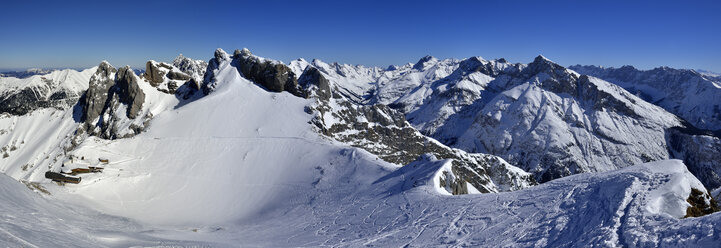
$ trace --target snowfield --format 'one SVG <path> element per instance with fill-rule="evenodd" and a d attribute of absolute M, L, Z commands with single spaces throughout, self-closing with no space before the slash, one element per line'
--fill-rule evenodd
<path fill-rule="evenodd" d="M 19 117 L 3 117 L 0 121 L 15 125 L 13 130 L 0 135 L 0 139 L 19 140 L 25 144 L 0 163 L 0 169 L 12 177 L 0 175 L 0 245 L 31 247 L 127 247 L 131 246 L 308 247 L 328 246 L 433 247 L 718 247 L 721 243 L 721 213 L 695 218 L 684 218 L 692 188 L 708 192 L 680 160 L 666 160 L 642 164 L 608 172 L 579 174 L 558 179 L 530 188 L 512 192 L 451 196 L 439 184 L 440 175 L 449 169 L 448 162 L 426 155 L 403 167 L 384 162 L 368 152 L 333 141 L 317 133 L 309 123 L 313 116 L 304 111 L 313 100 L 296 97 L 286 92 L 271 94 L 247 80 L 226 59 L 215 73 L 214 91 L 207 96 L 179 107 L 167 103 L 155 115 L 146 131 L 131 138 L 108 140 L 91 137 L 84 140 L 69 154 L 77 158 L 72 164 L 105 166 L 104 173 L 84 174 L 81 184 L 60 186 L 41 177 L 48 166 L 56 170 L 61 163 L 50 160 L 63 151 L 53 145 L 65 142 L 73 131 L 72 110 L 46 110 Z M 21 154 L 51 154 L 35 167 L 24 170 L 17 157 Z M 33 127 L 24 123 L 48 123 L 54 128 Z M 39 141 L 42 137 L 61 137 L 46 143 Z M 98 158 L 109 158 L 109 165 L 99 164 Z M 18 179 L 40 183 L 25 186 Z"/>

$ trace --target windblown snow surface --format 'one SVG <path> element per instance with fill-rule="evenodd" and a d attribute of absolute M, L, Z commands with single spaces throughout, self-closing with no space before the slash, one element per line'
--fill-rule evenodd
<path fill-rule="evenodd" d="M 483 246 L 488 247 L 641 246 L 695 246 L 718 247 L 721 215 L 717 213 L 697 218 L 683 218 L 691 188 L 705 189 L 678 159 L 643 164 L 609 172 L 569 176 L 516 192 L 452 196 L 439 186 L 439 174 L 448 167 L 448 162 L 427 155 L 408 165 L 401 167 L 384 162 L 371 154 L 321 137 L 308 124 L 311 118 L 303 109 L 313 100 L 295 97 L 287 93 L 269 93 L 245 79 L 226 60 L 215 75 L 218 83 L 213 93 L 196 101 L 157 114 L 147 131 L 131 138 L 117 140 L 87 139 L 71 153 L 84 160 L 75 163 L 94 165 L 100 156 L 110 160 L 103 173 L 84 175 L 81 184 L 60 186 L 40 180 L 51 195 L 31 193 L 25 186 L 9 177 L 0 175 L 0 244 L 6 246 L 49 247 L 61 246 L 90 247 L 166 246 L 261 247 L 373 246 L 388 247 Z M 11 173 L 15 179 L 35 179 L 45 171 L 45 164 L 34 168 L 38 173 Z M 39 150 L 48 149 L 33 144 L 39 143 L 14 132 L 11 137 Z M 5 121 L 20 123 L 15 118 L 42 118 L 44 112 L 26 117 L 3 117 Z M 2 171 L 18 171 L 20 165 L 2 162 Z M 70 123 L 56 121 L 59 130 L 71 132 Z M 28 134 L 40 129 L 25 128 Z"/>

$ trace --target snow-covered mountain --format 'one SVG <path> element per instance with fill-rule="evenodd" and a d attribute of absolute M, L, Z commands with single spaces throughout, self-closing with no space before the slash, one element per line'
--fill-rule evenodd
<path fill-rule="evenodd" d="M 529 64 L 511 64 L 504 59 L 490 60 L 474 57 L 463 60 L 446 59 L 442 60 L 427 56 L 412 64 L 378 74 L 359 69 L 354 73 L 334 74 L 322 73 L 330 82 L 345 90 L 356 89 L 351 95 L 356 97 L 354 102 L 366 105 L 382 104 L 402 112 L 413 127 L 447 145 L 467 151 L 487 153 L 500 156 L 512 164 L 534 174 L 540 182 L 578 173 L 606 171 L 645 162 L 673 158 L 675 153 L 669 153 L 668 130 L 675 127 L 684 127 L 683 120 L 613 84 L 600 79 L 583 75 L 567 69 L 541 56 Z M 299 68 L 303 65 L 316 67 L 316 63 L 306 63 L 299 60 L 290 63 L 292 68 Z M 684 159 L 692 168 L 709 166 L 699 165 L 691 159 Z M 357 87 L 359 77 L 364 79 L 366 87 Z M 718 180 L 703 180 L 708 185 L 717 185 Z M 339 75 L 355 74 L 352 81 Z"/>
<path fill-rule="evenodd" d="M 79 98 L 83 91 L 87 90 L 89 78 L 95 70 L 95 67 L 81 71 L 77 71 L 70 69 L 60 70 L 56 70 L 43 75 L 35 75 L 23 78 L 11 77 L 0 77 L 0 113 L 9 113 L 15 115 L 23 115 L 40 108 L 66 108 L 72 106 Z"/>
<path fill-rule="evenodd" d="M 52 72 L 57 71 L 57 69 L 49 69 L 35 68 L 31 68 L 23 71 L 9 71 L 0 73 L 0 77 L 13 77 L 22 79 L 37 75 L 43 75 L 48 74 Z"/>
<path fill-rule="evenodd" d="M 718 246 L 718 207 L 707 191 L 709 178 L 696 177 L 684 162 L 697 162 L 714 173 L 720 168 L 708 153 L 721 143 L 688 126 L 676 116 L 608 82 L 573 72 L 541 57 L 529 64 L 512 64 L 502 59 L 489 61 L 477 57 L 461 60 L 424 57 L 417 63 L 385 69 L 301 60 L 287 64 L 254 55 L 246 48 L 231 55 L 219 48 L 207 63 L 179 56 L 172 64 L 149 60 L 142 75 L 127 67 L 116 68 L 104 61 L 89 73 L 86 89 L 73 108 L 38 108 L 23 115 L 7 114 L 0 117 L 0 143 L 6 156 L 0 159 L 0 174 L 1 217 L 0 241 L 9 246 L 250 246 L 292 247 L 305 246 L 637 246 Z M 58 185 L 44 178 L 44 172 L 102 166 L 103 173 L 82 174 L 81 183 Z M 560 178 L 537 185 L 535 178 Z M 682 156 L 684 161 L 663 159 Z"/>
<path fill-rule="evenodd" d="M 695 71 L 701 74 L 701 75 L 717 79 L 717 80 L 721 80 L 721 73 L 714 72 L 706 70 L 700 69 L 696 69 Z"/>
<path fill-rule="evenodd" d="M 721 130 L 721 79 L 707 74 L 703 74 L 693 70 L 675 69 L 667 67 L 661 67 L 650 70 L 643 71 L 630 66 L 624 66 L 619 68 L 575 65 L 570 68 L 580 73 L 598 77 L 618 85 L 649 102 L 656 104 L 688 121 L 697 128 L 711 130 Z"/>

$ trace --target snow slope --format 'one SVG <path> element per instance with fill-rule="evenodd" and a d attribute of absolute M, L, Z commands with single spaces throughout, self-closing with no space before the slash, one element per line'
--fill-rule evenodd
<path fill-rule="evenodd" d="M 82 71 L 78 71 L 70 69 L 56 70 L 44 75 L 34 75 L 26 78 L 6 77 L 0 77 L 0 93 L 4 93 L 10 91 L 16 91 L 19 89 L 29 87 L 36 87 L 51 86 L 60 87 L 57 89 L 65 89 L 74 92 L 81 92 L 87 89 L 87 85 L 90 77 L 94 72 L 96 68 L 94 67 Z"/>
<path fill-rule="evenodd" d="M 348 188 L 330 183 L 311 206 L 295 208 L 281 215 L 271 218 L 261 217 L 240 225 L 237 238 L 261 246 L 322 246 L 326 245 L 357 246 L 449 246 L 542 247 L 630 246 L 641 247 L 680 246 L 713 247 L 720 243 L 715 235 L 719 230 L 717 222 L 721 216 L 717 214 L 698 218 L 678 220 L 679 211 L 685 203 L 684 196 L 693 187 L 700 187 L 700 183 L 686 170 L 680 161 L 674 160 L 641 165 L 607 173 L 577 175 L 557 180 L 529 189 L 507 193 L 455 196 L 440 195 L 431 183 L 415 183 L 407 178 L 427 178 L 439 168 L 437 162 L 422 163 L 412 170 L 401 169 L 374 180 L 370 178 L 361 186 L 350 184 Z"/>
<path fill-rule="evenodd" d="M 27 186 L 5 175 L 0 175 L 0 206 L 0 246 L 9 247 L 117 247 L 142 246 L 189 246 L 208 245 L 217 246 L 222 245 L 206 241 L 201 243 L 199 242 L 182 240 L 184 235 L 172 230 L 163 232 L 166 236 L 173 235 L 182 241 L 177 241 L 151 236 L 158 235 L 157 231 L 141 225 L 132 220 L 108 215 L 89 209 L 62 203 L 53 196 L 49 196 L 43 193 L 36 193 L 29 189 L 33 189 L 38 192 L 37 187 L 26 182 Z"/>

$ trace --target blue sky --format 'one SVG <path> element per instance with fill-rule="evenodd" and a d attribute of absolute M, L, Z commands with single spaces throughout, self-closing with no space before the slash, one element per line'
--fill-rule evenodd
<path fill-rule="evenodd" d="M 388 1 L 167 1 L 94 1 L 84 2 L 27 0 L 0 3 L 0 68 L 51 67 L 70 67 L 79 68 L 95 66 L 103 59 L 117 66 L 128 65 L 139 67 L 150 59 L 169 61 L 180 53 L 192 58 L 208 60 L 217 46 L 229 50 L 246 47 L 258 55 L 288 62 L 296 58 L 318 58 L 324 61 L 383 66 L 413 62 L 428 54 L 439 58 L 481 56 L 488 59 L 503 57 L 512 62 L 528 63 L 539 53 L 563 65 L 590 64 L 609 66 L 633 65 L 645 69 L 664 65 L 679 68 L 697 68 L 721 72 L 721 1 Z"/>

